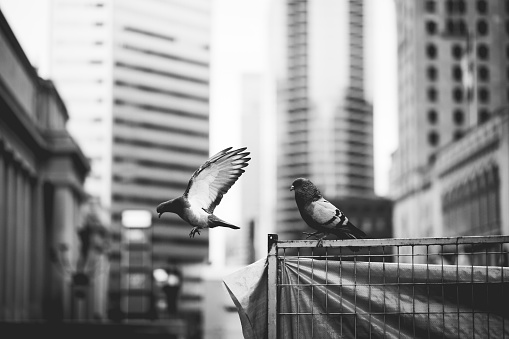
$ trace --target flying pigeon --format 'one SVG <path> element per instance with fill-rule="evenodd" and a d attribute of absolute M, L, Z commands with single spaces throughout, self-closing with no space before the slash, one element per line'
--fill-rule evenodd
<path fill-rule="evenodd" d="M 200 230 L 206 228 L 213 228 L 219 226 L 235 229 L 241 228 L 221 219 L 213 214 L 215 208 L 220 202 L 223 196 L 246 170 L 242 169 L 248 165 L 248 161 L 252 158 L 246 158 L 251 153 L 245 152 L 246 146 L 232 151 L 232 147 L 228 147 L 213 156 L 195 171 L 190 179 L 186 190 L 182 196 L 163 202 L 158 205 L 156 210 L 160 217 L 165 212 L 170 212 L 178 215 L 193 227 L 189 235 L 194 238 L 196 232 L 200 235 Z"/>
<path fill-rule="evenodd" d="M 353 225 L 342 211 L 328 201 L 324 199 L 317 187 L 309 180 L 305 178 L 297 178 L 291 185 L 290 190 L 295 192 L 295 199 L 300 213 L 306 224 L 317 231 L 313 233 L 304 232 L 307 236 L 306 238 L 323 234 L 318 240 L 317 248 L 323 246 L 322 242 L 324 237 L 330 234 L 334 234 L 340 239 L 359 239 L 367 237 L 365 233 Z M 354 251 L 358 251 L 358 247 L 349 247 Z"/>

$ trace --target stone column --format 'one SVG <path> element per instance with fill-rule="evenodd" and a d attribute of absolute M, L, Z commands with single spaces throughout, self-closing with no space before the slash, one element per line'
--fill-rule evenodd
<path fill-rule="evenodd" d="M 7 237 L 6 230 L 7 232 L 6 213 L 6 205 L 7 201 L 6 196 L 7 187 L 6 183 L 5 172 L 6 163 L 4 150 L 3 145 L 0 140 L 0 284 L 4 285 L 7 274 L 6 269 L 6 243 Z M 0 288 L 0 321 L 5 320 L 6 304 L 6 288 Z"/>
<path fill-rule="evenodd" d="M 15 282 L 14 287 L 14 316 L 15 320 L 22 320 L 23 300 L 23 274 L 22 276 L 26 248 L 23 247 L 24 225 L 24 215 L 27 211 L 24 210 L 24 193 L 23 172 L 19 163 L 16 167 L 16 176 L 15 180 L 16 184 L 16 198 L 14 199 L 15 203 L 13 210 L 16 220 L 14 224 L 15 233 L 14 238 L 14 273 L 13 278 Z"/>
<path fill-rule="evenodd" d="M 52 286 L 52 296 L 55 302 L 59 304 L 62 312 L 61 316 L 65 319 L 70 318 L 71 310 L 70 288 L 71 284 L 71 274 L 72 266 L 75 260 L 71 249 L 75 249 L 75 238 L 74 199 L 71 187 L 64 185 L 56 185 L 54 191 L 53 208 L 53 229 L 51 243 L 53 248 L 57 249 L 58 255 L 60 255 L 60 262 L 63 267 L 60 267 L 60 272 L 53 276 Z M 66 247 L 68 250 L 61 250 Z"/>
<path fill-rule="evenodd" d="M 31 253 L 34 249 L 30 246 L 32 233 L 31 228 L 34 212 L 31 205 L 32 195 L 30 172 L 25 172 L 23 179 L 23 213 L 24 217 L 23 222 L 22 248 L 24 249 L 23 265 L 21 274 L 22 276 L 22 292 L 23 298 L 22 302 L 23 308 L 22 318 L 26 320 L 33 319 L 29 317 L 30 298 L 30 282 L 35 280 L 30 280 L 30 271 L 33 267 L 31 257 Z"/>
<path fill-rule="evenodd" d="M 509 205 L 509 117 L 505 116 L 502 119 L 501 130 L 501 134 L 499 154 L 499 170 L 500 194 L 499 205 L 501 229 L 501 234 L 509 234 L 509 209 L 505 208 Z"/>
<path fill-rule="evenodd" d="M 43 190 L 42 181 L 36 178 L 30 182 L 30 209 L 31 211 L 29 248 L 30 248 L 30 266 L 28 274 L 29 281 L 38 281 L 29 285 L 29 319 L 43 319 L 44 289 L 47 282 L 46 277 L 48 273 L 48 268 L 50 264 L 46 239 L 44 206 Z"/>
<path fill-rule="evenodd" d="M 16 175 L 15 168 L 11 154 L 8 154 L 6 172 L 6 185 L 5 196 L 7 200 L 5 218 L 6 235 L 5 240 L 5 254 L 6 273 L 3 279 L 3 285 L 5 289 L 5 297 L 6 295 L 5 305 L 6 311 L 5 316 L 5 320 L 10 321 L 14 320 L 14 306 L 15 264 L 15 240 L 16 230 L 15 226 L 16 220 L 15 210 L 16 194 Z"/>

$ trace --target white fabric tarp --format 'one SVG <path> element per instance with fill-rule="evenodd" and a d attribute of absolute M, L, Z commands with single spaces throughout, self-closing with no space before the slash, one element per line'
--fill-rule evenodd
<path fill-rule="evenodd" d="M 223 281 L 238 311 L 245 339 L 265 339 L 267 336 L 267 266 L 266 259 L 262 259 L 244 268 L 237 271 L 223 279 Z"/>
<path fill-rule="evenodd" d="M 303 258 L 287 259 L 280 263 L 280 276 L 278 292 L 278 338 L 336 338 L 340 337 L 375 338 L 452 338 L 491 337 L 496 338 L 509 335 L 509 269 L 499 267 L 440 265 L 415 265 L 407 264 L 321 260 Z M 224 278 L 224 283 L 237 307 L 245 339 L 256 339 L 267 338 L 267 264 L 263 259 Z"/>

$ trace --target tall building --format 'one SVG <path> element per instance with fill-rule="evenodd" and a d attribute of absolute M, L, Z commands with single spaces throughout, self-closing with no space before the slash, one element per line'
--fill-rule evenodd
<path fill-rule="evenodd" d="M 509 55 L 508 34 L 509 2 L 500 0 L 410 1 L 396 0 L 398 33 L 398 87 L 399 99 L 398 118 L 399 146 L 393 157 L 391 173 L 391 193 L 396 201 L 394 214 L 395 226 L 397 236 L 412 236 L 441 235 L 441 228 L 434 229 L 443 223 L 440 218 L 423 225 L 418 216 L 445 209 L 446 201 L 423 198 L 433 185 L 433 172 L 437 161 L 443 162 L 446 149 L 461 148 L 453 145 L 470 133 L 473 140 L 480 125 L 507 108 L 509 97 L 508 87 L 509 83 Z M 443 186 L 441 194 L 445 196 L 450 187 Z M 471 176 L 482 176 L 471 167 Z M 473 231 L 465 230 L 456 233 L 465 234 Z M 475 153 L 473 147 L 469 152 Z M 454 235 L 447 231 L 446 235 Z"/>
<path fill-rule="evenodd" d="M 281 74 L 279 108 L 281 130 L 279 134 L 280 150 L 278 156 L 278 205 L 277 222 L 278 232 L 284 237 L 295 231 L 302 231 L 305 227 L 296 208 L 293 193 L 288 190 L 292 181 L 299 177 L 308 177 L 321 189 L 323 194 L 329 198 L 350 196 L 365 197 L 374 197 L 373 130 L 372 106 L 366 99 L 364 45 L 365 9 L 362 0 L 338 1 L 298 1 L 288 0 L 283 11 L 285 25 L 282 38 L 285 46 L 283 66 L 284 70 Z M 298 239 L 303 235 L 294 234 Z"/>
<path fill-rule="evenodd" d="M 122 316 L 129 312 L 121 301 L 124 290 L 136 290 L 142 297 L 135 307 L 141 313 L 149 313 L 152 269 L 165 266 L 169 259 L 178 266 L 205 261 L 208 254 L 208 236 L 206 231 L 193 239 L 189 238 L 190 226 L 176 216 L 165 214 L 160 220 L 154 211 L 158 203 L 183 193 L 192 174 L 209 156 L 209 59 L 210 3 L 204 0 L 179 1 L 53 0 L 51 4 L 51 73 L 70 111 L 69 128 L 92 161 L 92 171 L 85 187 L 100 200 L 111 212 L 114 246 L 110 259 L 110 306 L 112 313 Z M 127 249 L 123 242 L 131 240 L 122 225 L 122 211 L 142 209 L 151 212 L 151 227 L 149 232 L 144 233 L 151 249 L 151 262 L 142 254 L 138 261 L 138 273 L 125 276 Z M 198 299 L 184 288 L 181 295 L 183 299 L 192 301 Z M 183 285 L 192 290 L 199 290 L 192 287 L 194 280 Z"/>
<path fill-rule="evenodd" d="M 112 86 L 112 37 L 110 33 L 112 29 L 112 10 L 110 2 L 77 1 L 51 1 L 50 35 L 48 52 L 50 53 L 48 72 L 60 91 L 70 113 L 68 128 L 82 146 L 85 153 L 90 159 L 92 166 L 90 175 L 86 179 L 85 185 L 87 192 L 99 198 L 102 204 L 108 207 L 111 205 L 111 198 L 109 193 L 111 189 L 111 156 Z"/>

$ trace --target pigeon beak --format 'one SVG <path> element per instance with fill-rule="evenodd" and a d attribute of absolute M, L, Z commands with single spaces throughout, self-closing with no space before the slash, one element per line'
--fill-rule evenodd
<path fill-rule="evenodd" d="M 293 185 L 290 187 L 290 191 L 293 191 L 294 190 L 294 186 Z"/>
<path fill-rule="evenodd" d="M 160 214 L 159 212 L 159 219 L 163 213 L 162 211 Z"/>

